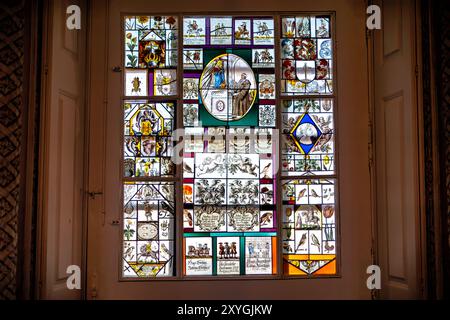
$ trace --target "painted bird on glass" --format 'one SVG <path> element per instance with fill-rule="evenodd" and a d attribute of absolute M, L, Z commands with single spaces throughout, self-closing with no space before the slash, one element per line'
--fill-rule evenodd
<path fill-rule="evenodd" d="M 329 245 L 327 240 L 325 243 L 325 246 L 324 247 L 327 252 L 329 252 L 333 250 L 334 249 L 334 245 Z"/>
<path fill-rule="evenodd" d="M 260 221 L 260 226 L 267 225 L 265 224 L 270 224 L 271 220 L 272 220 L 273 214 L 272 212 L 269 212 L 265 213 L 261 216 Z"/>
<path fill-rule="evenodd" d="M 193 222 L 192 217 L 192 215 L 190 211 L 186 210 L 184 210 L 184 215 L 190 227 L 192 227 Z"/>
<path fill-rule="evenodd" d="M 270 179 L 269 170 L 271 166 L 271 163 L 269 163 L 262 169 L 261 174 L 264 180 L 265 179 Z"/>
<path fill-rule="evenodd" d="M 161 190 L 162 188 L 163 193 L 167 198 L 172 199 L 173 197 L 173 188 L 169 185 L 162 185 Z"/>
<path fill-rule="evenodd" d="M 129 244 L 128 244 L 124 246 L 126 247 L 126 249 L 123 254 L 125 259 L 129 258 L 129 260 L 133 260 L 134 256 L 134 254 L 132 254 L 134 247 Z"/>
<path fill-rule="evenodd" d="M 290 227 L 289 226 L 286 230 L 286 236 L 287 240 L 290 240 L 292 232 L 292 228 Z"/>
<path fill-rule="evenodd" d="M 314 189 L 311 189 L 311 193 L 312 197 L 319 197 L 319 196 Z"/>
<path fill-rule="evenodd" d="M 318 239 L 316 235 L 312 234 L 312 240 L 311 244 L 315 246 L 317 246 L 317 247 L 320 252 L 320 244 Z"/>
<path fill-rule="evenodd" d="M 287 243 L 283 243 L 283 250 L 287 251 L 288 252 L 292 252 L 292 247 Z"/>
<path fill-rule="evenodd" d="M 291 216 L 293 211 L 292 208 L 286 208 L 285 214 L 287 219 L 288 221 L 290 217 Z"/>
<path fill-rule="evenodd" d="M 307 235 L 308 234 L 304 233 L 303 234 L 297 246 L 296 250 L 297 252 L 300 248 L 300 247 L 304 245 L 306 241 Z"/>
<path fill-rule="evenodd" d="M 193 174 L 193 170 L 192 169 L 187 163 L 183 163 L 183 169 L 185 173 Z"/>
<path fill-rule="evenodd" d="M 297 201 L 298 201 L 303 197 L 304 197 L 305 194 L 307 189 L 306 188 L 302 189 L 299 193 L 298 198 L 297 196 Z"/>
<path fill-rule="evenodd" d="M 162 253 L 166 256 L 164 257 L 166 260 L 170 259 L 171 255 L 171 253 L 165 245 L 163 242 L 160 247 L 160 253 Z"/>

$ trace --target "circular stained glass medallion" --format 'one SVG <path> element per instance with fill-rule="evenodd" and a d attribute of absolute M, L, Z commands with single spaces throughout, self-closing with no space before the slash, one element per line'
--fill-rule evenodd
<path fill-rule="evenodd" d="M 256 80 L 253 71 L 247 62 L 242 58 L 234 54 L 226 53 L 228 54 L 222 54 L 212 59 L 206 66 L 201 76 L 199 86 L 199 90 L 202 102 L 209 113 L 218 120 L 227 121 L 235 121 L 244 117 L 250 110 L 255 100 L 257 92 Z"/>

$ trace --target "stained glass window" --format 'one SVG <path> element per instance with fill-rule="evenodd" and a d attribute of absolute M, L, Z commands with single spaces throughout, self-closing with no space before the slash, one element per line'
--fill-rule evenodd
<path fill-rule="evenodd" d="M 282 210 L 282 231 L 283 271 L 286 275 L 299 276 L 333 275 L 337 273 L 336 254 L 336 209 L 335 205 L 336 189 L 334 113 L 334 101 L 332 81 L 333 54 L 332 50 L 331 17 L 326 15 L 314 16 L 299 15 L 281 18 L 280 60 L 281 74 L 281 95 L 285 97 L 280 103 L 281 115 L 281 138 Z"/>
<path fill-rule="evenodd" d="M 171 16 L 127 16 L 124 21 L 125 42 L 124 81 L 123 122 L 123 228 L 122 273 L 123 277 L 166 277 L 175 275 L 175 250 L 176 240 L 175 236 L 176 217 L 174 197 L 175 191 L 175 165 L 172 160 L 173 148 L 172 134 L 176 127 L 176 100 L 168 100 L 162 96 L 169 96 L 176 99 L 177 89 L 176 79 L 177 71 L 178 18 Z M 170 179 L 168 182 L 157 181 L 162 178 Z"/>
<path fill-rule="evenodd" d="M 310 277 L 337 274 L 337 240 L 338 212 L 336 205 L 337 181 L 335 147 L 335 99 L 333 87 L 333 32 L 331 15 L 313 15 L 299 14 L 286 16 L 128 16 L 124 18 L 123 124 L 123 277 L 168 277 L 277 275 Z M 174 133 L 177 128 L 184 128 L 182 142 L 176 146 Z M 174 155 L 181 155 L 178 175 Z M 183 146 L 180 154 L 176 149 L 179 145 Z M 183 38 L 179 42 L 178 28 Z"/>
<path fill-rule="evenodd" d="M 284 273 L 290 275 L 309 275 L 336 274 L 336 231 L 335 208 L 335 181 L 330 179 L 302 179 L 300 180 L 287 180 L 283 182 L 282 190 L 283 198 L 283 224 L 282 228 Z"/>
<path fill-rule="evenodd" d="M 170 176 L 174 174 L 174 165 L 171 159 L 172 153 L 172 133 L 174 126 L 174 103 L 150 103 L 142 101 L 126 101 L 124 104 L 124 177 Z"/>
<path fill-rule="evenodd" d="M 123 275 L 126 277 L 156 277 L 169 276 L 173 275 L 174 265 L 174 249 L 175 237 L 174 232 L 175 228 L 174 183 L 168 183 L 126 182 L 124 185 L 124 211 L 123 254 L 124 264 Z"/>
<path fill-rule="evenodd" d="M 281 45 L 280 49 L 281 59 L 281 91 L 283 95 L 312 94 L 329 94 L 333 92 L 332 81 L 332 45 L 330 25 L 330 16 L 293 16 L 291 17 L 283 17 L 281 23 Z"/>
<path fill-rule="evenodd" d="M 201 275 L 233 275 L 276 274 L 277 226 L 276 209 L 273 131 L 276 125 L 274 54 L 274 23 L 272 18 L 220 17 L 185 17 L 183 21 L 184 33 L 183 64 L 184 68 L 183 83 L 184 124 L 186 131 L 183 167 L 184 218 L 183 253 L 183 271 L 186 276 Z"/>
<path fill-rule="evenodd" d="M 131 16 L 125 18 L 125 50 L 124 54 L 125 58 L 125 85 L 124 87 L 126 96 L 173 96 L 177 94 L 176 76 L 177 56 L 178 58 L 177 48 L 178 28 L 177 18 L 173 16 Z"/>
<path fill-rule="evenodd" d="M 334 132 L 333 109 L 333 99 L 320 98 L 322 99 L 310 99 L 284 100 L 281 102 L 282 116 L 282 170 L 283 174 L 292 176 L 309 174 L 310 175 L 323 175 L 334 174 Z"/>

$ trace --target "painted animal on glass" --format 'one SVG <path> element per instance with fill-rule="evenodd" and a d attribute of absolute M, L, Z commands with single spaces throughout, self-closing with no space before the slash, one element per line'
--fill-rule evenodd
<path fill-rule="evenodd" d="M 140 246 L 139 251 L 138 258 L 138 262 L 157 262 L 159 261 L 158 254 L 158 243 L 155 241 L 150 241 Z"/>
<path fill-rule="evenodd" d="M 134 253 L 135 247 L 128 242 L 125 242 L 124 244 L 123 257 L 128 261 L 132 261 L 134 258 Z"/>
<path fill-rule="evenodd" d="M 196 20 L 191 20 L 193 21 L 188 21 L 186 26 L 187 26 L 186 34 L 190 36 L 200 36 L 203 30 L 198 24 Z"/>
<path fill-rule="evenodd" d="M 272 30 L 270 30 L 266 22 L 264 21 L 260 22 L 257 22 L 257 33 L 261 36 L 270 36 L 272 34 Z"/>
<path fill-rule="evenodd" d="M 185 105 L 183 114 L 184 120 L 184 125 L 187 126 L 194 126 L 198 117 L 198 111 L 196 107 L 194 105 L 190 104 L 186 106 Z"/>
<path fill-rule="evenodd" d="M 238 26 L 236 31 L 235 32 L 235 38 L 238 39 L 244 39 L 242 40 L 248 39 L 250 38 L 250 34 L 247 28 L 247 23 L 244 21 L 242 21 L 241 25 Z"/>
<path fill-rule="evenodd" d="M 196 182 L 196 202 L 200 204 L 220 204 L 224 203 L 225 199 L 225 183 L 219 179 L 211 180 L 203 179 Z"/>
<path fill-rule="evenodd" d="M 273 57 L 268 49 L 267 49 L 260 51 L 256 51 L 255 54 L 254 62 L 257 63 L 269 63 L 273 62 Z"/>
<path fill-rule="evenodd" d="M 258 204 L 258 197 L 259 193 L 258 188 L 258 182 L 251 180 L 235 180 L 230 183 L 229 192 L 229 196 L 230 204 Z"/>
<path fill-rule="evenodd" d="M 198 83 L 193 79 L 185 79 L 183 82 L 183 88 L 184 98 L 187 99 L 197 99 L 198 97 Z"/>
<path fill-rule="evenodd" d="M 135 93 L 141 92 L 141 90 L 140 86 L 142 82 L 140 81 L 139 77 L 134 77 L 132 81 L 132 88 L 131 92 L 137 92 Z"/>
<path fill-rule="evenodd" d="M 228 160 L 228 170 L 233 174 L 235 174 L 239 172 L 249 174 L 256 177 L 258 176 L 257 172 L 258 168 L 257 164 L 252 163 L 252 160 L 248 157 L 244 157 L 240 155 L 229 155 Z"/>
<path fill-rule="evenodd" d="M 218 175 L 222 175 L 226 170 L 226 160 L 223 155 L 218 154 L 214 156 L 209 156 L 205 157 L 201 163 L 197 166 L 198 171 L 199 169 L 198 176 L 199 176 L 211 173 L 217 173 Z"/>
<path fill-rule="evenodd" d="M 217 23 L 212 31 L 212 34 L 213 32 L 215 36 L 226 36 L 227 34 L 227 32 L 224 23 Z"/>
<path fill-rule="evenodd" d="M 320 225 L 321 223 L 320 218 L 318 215 L 318 210 L 313 206 L 306 206 L 298 211 L 297 216 L 296 230 L 297 229 L 302 229 L 315 230 L 320 229 Z"/>
<path fill-rule="evenodd" d="M 272 174 L 271 169 L 272 163 L 270 162 L 261 170 L 260 175 L 262 178 L 263 179 L 270 179 L 272 178 Z"/>
<path fill-rule="evenodd" d="M 325 119 L 323 116 L 313 115 L 313 118 L 322 131 L 322 135 L 319 137 L 318 141 L 315 146 L 314 145 L 313 151 L 317 151 L 328 152 L 327 144 L 331 139 L 333 135 L 333 129 L 329 128 L 332 120 L 332 116 L 330 115 Z"/>
<path fill-rule="evenodd" d="M 263 227 L 263 226 L 270 225 L 272 223 L 273 213 L 271 212 L 267 212 L 263 214 L 260 219 L 260 226 Z"/>

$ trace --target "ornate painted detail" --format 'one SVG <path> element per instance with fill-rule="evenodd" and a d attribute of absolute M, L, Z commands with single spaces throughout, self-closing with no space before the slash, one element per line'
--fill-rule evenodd
<path fill-rule="evenodd" d="M 307 112 L 303 116 L 299 117 L 296 123 L 292 129 L 290 134 L 301 153 L 308 154 L 322 135 L 322 131 L 321 131 L 315 122 Z"/>

